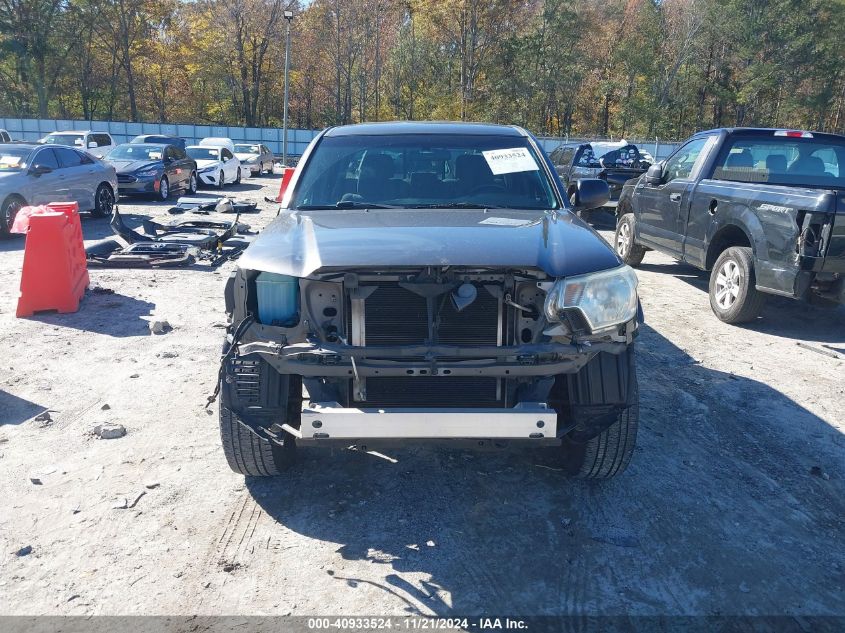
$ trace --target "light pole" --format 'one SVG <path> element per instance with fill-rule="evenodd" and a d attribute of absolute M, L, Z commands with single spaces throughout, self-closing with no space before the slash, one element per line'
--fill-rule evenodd
<path fill-rule="evenodd" d="M 283 165 L 287 167 L 288 136 L 287 138 L 288 118 L 289 84 L 290 58 L 291 28 L 291 24 L 293 17 L 293 11 L 284 11 L 284 18 L 287 22 L 286 31 L 285 63 L 284 80 L 284 95 L 283 118 Z"/>

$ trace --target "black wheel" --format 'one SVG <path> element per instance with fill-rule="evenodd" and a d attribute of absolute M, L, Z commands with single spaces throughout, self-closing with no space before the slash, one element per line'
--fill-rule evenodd
<path fill-rule="evenodd" d="M 18 196 L 13 195 L 8 197 L 3 203 L 0 209 L 0 236 L 5 236 L 9 235 L 10 230 L 17 214 L 26 204 L 24 200 Z"/>
<path fill-rule="evenodd" d="M 189 178 L 188 193 L 192 195 L 196 193 L 198 189 L 198 180 L 196 172 L 192 172 Z"/>
<path fill-rule="evenodd" d="M 240 184 L 242 179 L 241 169 L 239 168 L 238 168 L 236 177 L 235 182 L 235 184 Z"/>
<path fill-rule="evenodd" d="M 170 194 L 169 179 L 165 176 L 163 176 L 160 181 L 158 196 L 159 200 L 165 201 L 169 198 Z"/>
<path fill-rule="evenodd" d="M 218 178 L 218 182 L 217 186 L 219 189 L 223 189 L 225 183 L 224 172 L 221 170 L 219 173 Z"/>
<path fill-rule="evenodd" d="M 110 217 L 113 211 L 115 202 L 115 195 L 110 185 L 103 183 L 99 185 L 95 195 L 95 206 L 92 212 L 93 217 Z"/>
<path fill-rule="evenodd" d="M 271 435 L 267 430 L 283 423 L 298 427 L 301 408 L 302 383 L 300 377 L 279 374 L 261 358 L 246 356 L 231 360 L 220 391 L 220 433 L 225 456 L 230 467 L 235 472 L 250 476 L 270 476 L 278 474 L 295 461 L 295 438 L 283 431 Z M 246 387 L 250 390 L 246 400 L 241 399 Z M 250 420 L 244 420 L 242 414 L 248 414 Z M 254 391 L 258 385 L 258 394 Z"/>
<path fill-rule="evenodd" d="M 225 406 L 221 400 L 219 420 L 221 439 L 225 456 L 230 467 L 234 472 L 249 476 L 277 476 L 293 461 L 293 441 L 287 442 L 282 446 L 262 435 L 256 430 L 242 422 L 237 414 Z"/>
<path fill-rule="evenodd" d="M 639 417 L 639 398 L 634 359 L 633 346 L 627 352 L 619 355 L 600 353 L 595 357 L 577 374 L 568 378 L 567 386 L 568 414 L 576 427 L 563 438 L 563 443 L 559 450 L 559 461 L 568 475 L 586 479 L 607 479 L 620 474 L 626 469 L 634 453 Z M 595 431 L 596 420 L 603 419 L 600 433 Z M 606 415 L 614 418 L 609 424 Z"/>
<path fill-rule="evenodd" d="M 621 259 L 627 264 L 633 267 L 638 266 L 642 261 L 646 252 L 644 248 L 635 242 L 635 219 L 633 213 L 625 213 L 618 220 L 614 238 L 614 248 Z"/>
<path fill-rule="evenodd" d="M 712 269 L 709 285 L 710 305 L 715 315 L 724 322 L 732 324 L 752 321 L 759 316 L 765 301 L 765 295 L 756 289 L 756 280 L 752 249 L 748 247 L 730 247 L 721 254 Z"/>

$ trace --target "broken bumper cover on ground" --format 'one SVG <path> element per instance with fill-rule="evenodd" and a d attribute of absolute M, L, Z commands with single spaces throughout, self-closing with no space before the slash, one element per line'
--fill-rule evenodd
<path fill-rule="evenodd" d="M 556 435 L 557 417 L 555 410 L 541 403 L 522 403 L 511 409 L 442 409 L 434 410 L 422 408 L 344 408 L 335 403 L 320 403 L 304 407 L 301 416 L 301 426 L 296 435 L 300 441 L 394 439 L 503 439 L 538 440 Z"/>

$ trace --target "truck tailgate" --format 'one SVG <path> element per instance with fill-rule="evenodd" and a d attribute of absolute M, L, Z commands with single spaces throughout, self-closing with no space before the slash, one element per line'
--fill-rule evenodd
<path fill-rule="evenodd" d="M 824 262 L 822 266 L 821 271 L 829 273 L 845 273 L 845 192 L 838 192 L 836 196 L 836 210 L 831 228 Z"/>

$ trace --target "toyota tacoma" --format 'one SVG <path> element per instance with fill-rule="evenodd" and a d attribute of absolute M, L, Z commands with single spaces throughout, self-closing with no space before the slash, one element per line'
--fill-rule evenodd
<path fill-rule="evenodd" d="M 220 368 L 220 432 L 230 468 L 245 475 L 277 475 L 292 459 L 296 445 L 369 447 L 385 443 L 444 440 L 494 446 L 522 442 L 547 449 L 570 475 L 603 479 L 623 472 L 633 453 L 638 421 L 638 394 L 633 345 L 640 317 L 636 275 L 591 228 L 575 216 L 549 159 L 532 136 L 522 129 L 495 125 L 409 122 L 354 125 L 327 129 L 311 142 L 283 194 L 280 214 L 242 255 L 225 291 L 229 325 Z M 573 199 L 575 207 L 596 208 L 608 199 L 604 180 L 578 181 Z"/>

